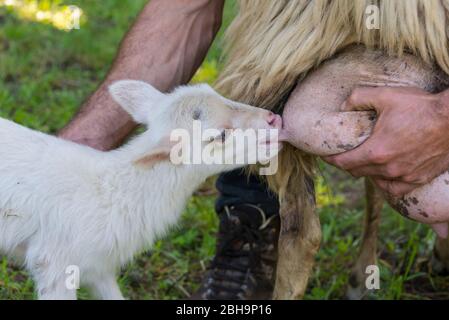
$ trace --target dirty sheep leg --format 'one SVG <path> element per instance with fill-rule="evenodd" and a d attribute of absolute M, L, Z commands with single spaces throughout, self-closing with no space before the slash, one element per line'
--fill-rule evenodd
<path fill-rule="evenodd" d="M 274 299 L 298 299 L 302 298 L 306 289 L 309 276 L 313 267 L 315 256 L 319 248 L 321 237 L 321 231 L 319 218 L 312 203 L 308 204 L 302 203 L 300 195 L 295 192 L 288 192 L 290 190 L 296 190 L 299 188 L 288 185 L 286 188 L 287 192 L 281 202 L 280 216 L 281 218 L 281 227 L 278 246 L 279 251 Z M 313 194 L 309 196 L 313 199 Z M 288 184 L 293 183 L 290 180 Z"/>
<path fill-rule="evenodd" d="M 365 190 L 366 204 L 364 221 L 362 242 L 358 257 L 349 278 L 348 288 L 346 294 L 348 299 L 361 299 L 366 295 L 367 291 L 365 283 L 367 275 L 365 272 L 368 265 L 372 265 L 376 263 L 377 257 L 377 243 L 379 223 L 384 200 L 381 193 L 368 178 L 365 178 Z"/>
<path fill-rule="evenodd" d="M 435 244 L 431 261 L 431 268 L 432 272 L 441 275 L 445 275 L 449 274 L 449 237 L 445 239 L 437 237 Z"/>

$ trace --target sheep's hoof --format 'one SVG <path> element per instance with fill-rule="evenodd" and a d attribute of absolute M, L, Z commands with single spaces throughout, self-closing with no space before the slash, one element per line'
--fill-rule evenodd
<path fill-rule="evenodd" d="M 349 300 L 362 300 L 366 293 L 366 289 L 362 289 L 361 287 L 353 287 L 349 285 L 347 289 L 345 294 L 345 298 Z"/>
<path fill-rule="evenodd" d="M 432 275 L 441 276 L 449 276 L 449 261 L 443 261 L 443 260 L 439 258 L 438 254 L 434 250 L 431 257 L 429 261 L 429 270 Z"/>
<path fill-rule="evenodd" d="M 348 286 L 345 294 L 345 298 L 349 300 L 362 300 L 365 294 L 366 288 L 364 288 L 362 279 L 355 273 L 351 273 L 350 278 L 349 276 Z"/>
<path fill-rule="evenodd" d="M 366 279 L 366 275 L 359 275 L 355 273 L 351 273 L 350 277 L 349 278 L 348 285 L 345 294 L 345 298 L 349 300 L 362 300 L 367 298 L 373 290 L 367 289 L 365 283 Z"/>

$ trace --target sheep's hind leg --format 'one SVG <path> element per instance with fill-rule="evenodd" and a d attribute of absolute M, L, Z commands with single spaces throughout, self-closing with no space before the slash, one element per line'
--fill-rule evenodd
<path fill-rule="evenodd" d="M 278 245 L 279 249 L 279 253 L 276 282 L 273 299 L 299 299 L 303 297 L 314 263 L 315 256 L 319 248 L 321 237 L 321 230 L 319 218 L 314 209 L 314 205 L 302 203 L 301 196 L 293 191 L 298 189 L 297 186 L 291 186 L 292 181 L 289 181 L 286 187 L 287 193 L 281 201 L 280 218 L 281 216 L 281 228 Z M 310 198 L 314 197 L 311 193 Z"/>
<path fill-rule="evenodd" d="M 430 265 L 432 273 L 439 275 L 449 275 L 449 237 L 445 239 L 438 237 L 435 243 Z"/>
<path fill-rule="evenodd" d="M 369 274 L 366 273 L 367 267 L 376 263 L 377 257 L 377 245 L 378 231 L 381 213 L 384 201 L 381 193 L 368 178 L 365 178 L 365 190 L 366 204 L 362 242 L 357 260 L 350 274 L 348 286 L 346 293 L 347 298 L 353 300 L 358 300 L 363 298 L 368 292 L 366 285 L 366 279 Z"/>

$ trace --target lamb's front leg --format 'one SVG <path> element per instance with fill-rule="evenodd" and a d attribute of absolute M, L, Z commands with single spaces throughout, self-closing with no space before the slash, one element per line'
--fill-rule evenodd
<path fill-rule="evenodd" d="M 279 251 L 276 282 L 273 299 L 299 299 L 303 297 L 314 263 L 315 256 L 319 248 L 321 237 L 321 230 L 319 218 L 314 209 L 313 194 L 310 194 L 308 199 L 302 199 L 297 186 L 293 185 L 291 180 L 286 187 L 286 193 L 281 202 L 280 216 L 281 218 L 281 228 L 278 245 Z M 305 183 L 312 184 L 310 179 L 306 179 Z M 308 189 L 312 193 L 313 187 Z"/>
<path fill-rule="evenodd" d="M 51 286 L 38 291 L 38 299 L 41 300 L 76 300 L 77 298 L 76 290 L 71 290 L 64 287 L 66 286 L 62 283 L 59 283 L 55 285 L 57 286 Z"/>
<path fill-rule="evenodd" d="M 125 300 L 118 285 L 115 275 L 103 275 L 92 282 L 89 286 L 94 296 L 99 299 L 106 300 Z"/>
<path fill-rule="evenodd" d="M 38 298 L 40 300 L 77 300 L 77 289 L 67 286 L 66 279 L 63 275 L 52 279 L 50 273 L 42 275 L 34 273 L 35 282 Z"/>

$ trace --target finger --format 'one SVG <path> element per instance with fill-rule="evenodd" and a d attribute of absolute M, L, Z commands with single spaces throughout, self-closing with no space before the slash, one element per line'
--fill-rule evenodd
<path fill-rule="evenodd" d="M 430 182 L 435 178 L 446 170 L 446 166 L 443 161 L 439 161 L 444 164 L 436 164 L 432 162 L 427 162 L 411 170 L 409 174 L 405 174 L 401 179 L 403 181 L 409 183 L 422 185 L 426 184 Z"/>
<path fill-rule="evenodd" d="M 395 197 L 401 197 L 411 192 L 415 189 L 419 187 L 419 185 L 406 183 L 404 182 L 389 180 L 377 179 L 373 179 L 374 183 L 381 189 L 387 193 L 390 194 Z"/>
<path fill-rule="evenodd" d="M 340 108 L 341 111 L 357 111 L 376 110 L 378 114 L 382 112 L 384 103 L 383 98 L 385 92 L 385 88 L 381 88 L 361 87 L 353 90 L 349 97 L 345 100 Z"/>
<path fill-rule="evenodd" d="M 322 157 L 325 161 L 333 165 L 345 170 L 350 171 L 353 169 L 365 166 L 372 164 L 372 148 L 371 137 L 361 145 L 354 149 L 340 154 L 326 157 Z"/>
<path fill-rule="evenodd" d="M 375 176 L 381 178 L 385 180 L 391 180 L 403 182 L 407 183 L 416 184 L 418 181 L 412 181 L 405 179 L 404 174 L 406 174 L 407 170 L 401 163 L 393 162 L 385 164 L 371 164 L 364 166 L 354 168 L 350 169 L 350 173 L 355 177 L 370 176 Z"/>
<path fill-rule="evenodd" d="M 366 166 L 357 167 L 349 170 L 350 174 L 356 178 L 368 176 L 376 176 L 382 178 L 386 180 L 393 178 L 394 177 L 389 176 L 387 171 L 384 165 L 364 165 Z"/>

